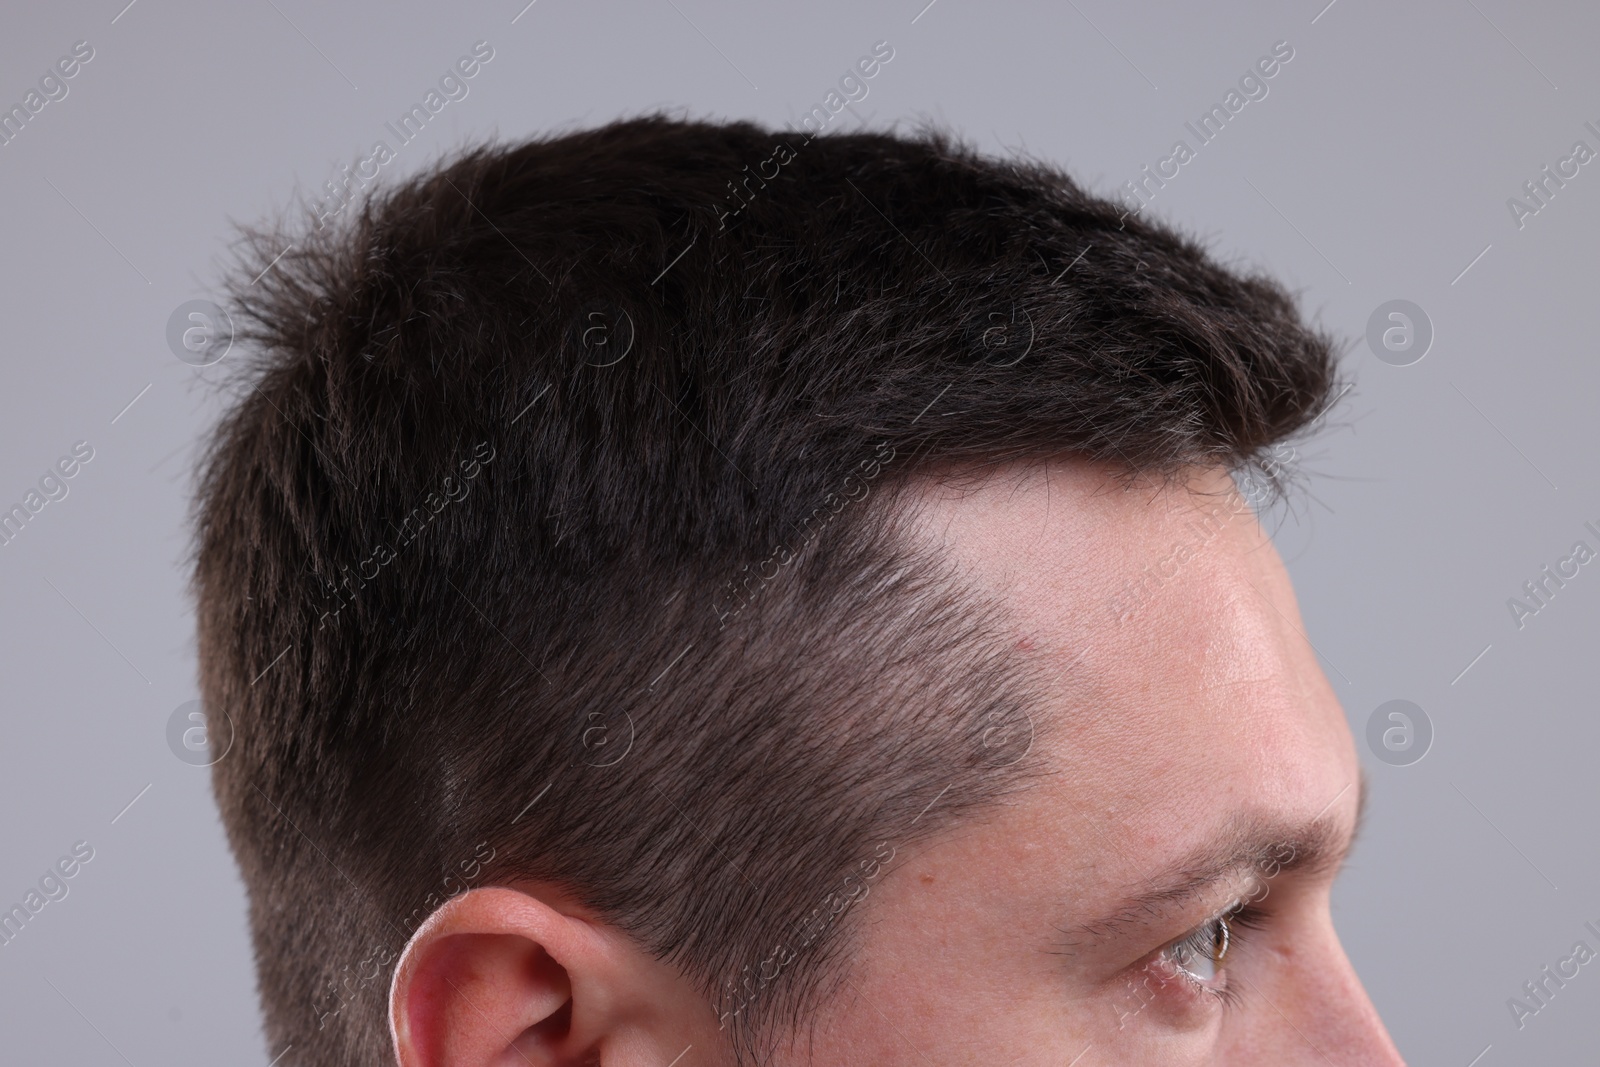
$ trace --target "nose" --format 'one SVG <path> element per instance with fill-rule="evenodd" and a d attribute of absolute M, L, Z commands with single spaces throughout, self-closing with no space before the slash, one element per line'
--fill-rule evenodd
<path fill-rule="evenodd" d="M 1335 939 L 1334 948 L 1337 958 L 1336 972 L 1330 978 L 1330 1005 L 1328 1031 L 1332 1044 L 1353 1064 L 1365 1064 L 1371 1067 L 1404 1067 L 1404 1062 L 1341 945 Z M 1346 1062 L 1336 1057 L 1335 1063 Z"/>
<path fill-rule="evenodd" d="M 1291 962 L 1276 976 L 1281 980 L 1275 989 L 1259 991 L 1273 1002 L 1264 1015 L 1286 1025 L 1273 1043 L 1282 1051 L 1274 1063 L 1350 1067 L 1404 1067 L 1404 1062 L 1329 923 L 1315 951 Z"/>

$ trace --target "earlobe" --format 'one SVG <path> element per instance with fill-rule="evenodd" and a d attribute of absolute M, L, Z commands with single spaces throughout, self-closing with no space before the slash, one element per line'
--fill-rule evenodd
<path fill-rule="evenodd" d="M 403 1067 L 484 1067 L 509 1061 L 540 1067 L 573 1061 L 584 1050 L 576 1046 L 601 1035 L 578 1033 L 573 1024 L 573 979 L 568 967 L 605 972 L 592 954 L 605 949 L 586 935 L 587 922 L 565 915 L 535 897 L 511 889 L 491 888 L 469 891 L 442 905 L 412 936 L 395 971 L 389 997 L 389 1020 L 397 1062 Z"/>

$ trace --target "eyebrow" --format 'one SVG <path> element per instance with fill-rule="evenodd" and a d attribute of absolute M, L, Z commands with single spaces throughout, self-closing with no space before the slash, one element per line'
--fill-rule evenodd
<path fill-rule="evenodd" d="M 1066 931 L 1069 950 L 1080 943 L 1105 940 L 1128 929 L 1152 926 L 1186 905 L 1215 891 L 1216 887 L 1239 875 L 1276 866 L 1273 876 L 1292 871 L 1311 876 L 1328 874 L 1337 870 L 1345 860 L 1362 825 L 1368 796 L 1368 781 L 1363 770 L 1357 779 L 1358 799 L 1357 814 L 1348 834 L 1324 811 L 1309 821 L 1295 824 L 1256 817 L 1240 817 L 1178 861 L 1141 879 L 1144 888 L 1119 904 L 1102 917 L 1076 924 Z"/>

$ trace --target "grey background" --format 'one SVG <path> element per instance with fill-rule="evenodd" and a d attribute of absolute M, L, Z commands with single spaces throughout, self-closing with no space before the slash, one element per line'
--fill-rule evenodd
<path fill-rule="evenodd" d="M 551 0 L 488 3 L 374 5 L 257 0 L 231 5 L 113 0 L 96 4 L 10 5 L 0 21 L 0 102 L 9 107 L 80 38 L 96 56 L 0 155 L 4 385 L 0 392 L 0 503 L 9 508 L 79 439 L 96 455 L 1 553 L 0 905 L 10 906 L 78 839 L 96 855 L 0 954 L 0 1058 L 16 1063 L 264 1064 L 241 891 L 208 792 L 208 773 L 175 759 L 164 738 L 169 714 L 196 696 L 192 609 L 185 593 L 189 472 L 217 404 L 198 370 L 175 359 L 163 339 L 170 312 L 208 291 L 232 220 L 255 221 L 353 161 L 480 38 L 496 56 L 383 174 L 408 173 L 455 146 L 495 133 L 511 138 L 671 106 L 699 116 L 798 121 L 878 39 L 896 52 L 835 130 L 934 117 L 992 151 L 1023 150 L 1060 163 L 1106 194 L 1154 161 L 1278 39 L 1296 56 L 1148 208 L 1210 239 L 1221 255 L 1273 271 L 1302 293 L 1308 312 L 1351 339 L 1356 388 L 1300 460 L 1312 494 L 1273 519 L 1315 645 L 1360 740 L 1370 711 L 1391 698 L 1415 700 L 1434 723 L 1432 751 L 1414 766 L 1386 766 L 1361 745 L 1374 790 L 1368 826 L 1334 898 L 1342 938 L 1403 1052 L 1413 1064 L 1594 1063 L 1600 963 L 1589 965 L 1518 1032 L 1505 1001 L 1600 924 L 1600 859 L 1594 822 L 1600 749 L 1594 690 L 1600 562 L 1587 566 L 1519 631 L 1506 600 L 1600 524 L 1593 314 L 1600 161 L 1589 165 L 1519 230 L 1505 202 L 1581 138 L 1600 151 L 1597 11 L 1575 3 L 1231 3 L 1224 12 L 1170 4 L 936 2 L 745 4 L 645 0 L 606 7 Z M 1420 304 L 1437 334 L 1426 358 L 1407 368 L 1381 363 L 1361 340 L 1373 309 L 1396 297 Z"/>

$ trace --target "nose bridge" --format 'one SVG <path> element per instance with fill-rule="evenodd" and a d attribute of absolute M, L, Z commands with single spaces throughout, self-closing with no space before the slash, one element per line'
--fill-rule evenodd
<path fill-rule="evenodd" d="M 1314 957 L 1302 959 L 1286 973 L 1284 989 L 1289 1003 L 1268 1010 L 1270 1015 L 1279 1015 L 1300 1033 L 1294 1041 L 1302 1047 L 1304 1055 L 1291 1061 L 1297 1063 L 1362 1067 L 1405 1067 L 1403 1061 L 1331 926 Z"/>

